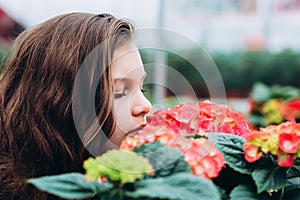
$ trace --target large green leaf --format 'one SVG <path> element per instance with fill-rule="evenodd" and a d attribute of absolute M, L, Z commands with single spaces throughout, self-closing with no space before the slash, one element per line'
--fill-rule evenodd
<path fill-rule="evenodd" d="M 265 157 L 260 161 L 260 166 L 255 169 L 252 174 L 252 176 L 254 180 L 257 187 L 258 193 L 272 189 L 274 190 L 283 188 L 287 182 L 286 168 L 280 167 L 270 159 L 267 158 L 269 157 Z"/>
<path fill-rule="evenodd" d="M 32 184 L 41 190 L 62 198 L 69 199 L 79 199 L 91 197 L 98 193 L 103 193 L 108 191 L 112 189 L 113 185 L 109 183 L 101 184 L 97 182 L 84 182 L 84 175 L 79 173 L 69 173 L 67 174 L 58 175 L 39 177 L 41 178 L 35 178 L 27 180 L 28 183 Z"/>
<path fill-rule="evenodd" d="M 248 163 L 244 158 L 244 154 L 243 145 L 246 141 L 241 137 L 235 135 L 223 133 L 209 133 L 208 136 L 209 139 L 214 142 L 216 147 L 220 150 L 224 157 L 227 165 L 229 166 L 236 171 L 241 173 L 244 174 L 251 174 L 256 166 L 258 164 L 256 163 Z"/>
<path fill-rule="evenodd" d="M 217 200 L 221 199 L 220 195 L 216 187 L 209 181 L 201 177 L 196 177 L 189 173 L 178 173 L 173 175 L 151 179 L 146 179 L 139 181 L 134 184 L 135 188 L 134 192 L 128 192 L 127 196 L 135 198 L 147 198 L 145 197 L 151 198 L 164 199 L 189 200 L 193 200 L 197 199 L 202 200 Z"/>
<path fill-rule="evenodd" d="M 224 191 L 224 189 L 217 186 L 216 187 L 218 190 L 220 194 L 222 200 L 229 200 L 229 196 L 227 194 L 225 189 Z"/>
<path fill-rule="evenodd" d="M 293 166 L 288 169 L 287 173 L 287 177 L 290 178 L 296 177 L 300 177 L 300 160 L 298 159 L 296 159 Z"/>
<path fill-rule="evenodd" d="M 287 193 L 286 191 L 283 197 L 284 200 L 299 200 L 300 198 L 300 189 L 298 188 L 299 189 L 289 190 Z"/>
<path fill-rule="evenodd" d="M 300 177 L 296 177 L 288 179 L 287 183 L 284 189 L 284 193 L 283 198 L 285 200 L 299 200 L 300 198 Z"/>
<path fill-rule="evenodd" d="M 285 194 L 286 193 L 290 193 L 288 192 L 295 190 L 300 190 L 300 177 L 293 177 L 295 178 L 291 178 L 287 180 L 287 183 L 284 189 Z"/>
<path fill-rule="evenodd" d="M 232 190 L 234 188 L 239 185 L 244 185 L 242 184 L 251 185 L 255 185 L 255 184 L 251 175 L 245 174 L 240 173 L 234 170 L 228 166 L 226 166 L 226 167 L 222 169 L 218 176 L 218 177 L 212 179 L 215 184 L 226 191 L 226 194 L 229 194 Z"/>
<path fill-rule="evenodd" d="M 177 149 L 166 146 L 164 146 L 158 141 L 152 144 L 144 144 L 139 147 L 140 148 L 135 148 L 134 151 L 149 159 L 149 161 L 155 170 L 155 177 L 157 177 L 168 176 L 168 175 L 180 172 L 189 172 L 190 168 L 187 162 L 184 161 L 184 158 L 179 150 Z"/>
<path fill-rule="evenodd" d="M 233 200 L 266 200 L 271 199 L 273 198 L 266 193 L 258 194 L 257 195 L 256 188 L 252 185 L 240 185 L 236 187 L 235 187 L 230 194 L 230 199 Z"/>

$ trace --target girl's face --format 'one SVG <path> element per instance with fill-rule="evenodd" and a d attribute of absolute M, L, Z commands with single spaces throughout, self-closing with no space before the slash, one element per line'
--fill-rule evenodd
<path fill-rule="evenodd" d="M 112 76 L 114 83 L 114 100 L 113 104 L 114 108 L 114 112 L 116 117 L 116 129 L 106 145 L 106 149 L 110 149 L 116 147 L 118 147 L 125 138 L 128 133 L 144 124 L 146 121 L 146 116 L 149 112 L 151 108 L 151 103 L 147 100 L 143 94 L 143 82 L 146 75 L 140 55 L 137 48 L 133 43 L 129 43 L 119 48 L 114 52 L 113 57 L 113 61 L 111 65 L 112 72 Z"/>

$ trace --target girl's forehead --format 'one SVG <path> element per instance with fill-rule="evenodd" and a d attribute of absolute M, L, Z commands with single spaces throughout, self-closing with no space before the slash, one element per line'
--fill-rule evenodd
<path fill-rule="evenodd" d="M 133 42 L 129 42 L 125 43 L 125 44 L 121 46 L 116 49 L 115 50 L 113 54 L 113 62 L 126 55 L 136 51 L 138 52 L 138 48 L 136 46 Z"/>
<path fill-rule="evenodd" d="M 125 77 L 139 78 L 145 74 L 144 68 L 143 65 L 138 49 L 134 46 L 124 46 L 121 48 L 116 50 L 113 57 L 113 61 L 111 65 L 113 79 L 121 79 Z"/>

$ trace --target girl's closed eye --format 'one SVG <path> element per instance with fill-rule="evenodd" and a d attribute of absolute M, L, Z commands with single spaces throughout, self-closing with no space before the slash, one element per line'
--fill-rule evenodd
<path fill-rule="evenodd" d="M 129 90 L 123 90 L 122 92 L 118 92 L 114 94 L 114 97 L 115 99 L 120 98 L 127 95 L 128 91 Z"/>
<path fill-rule="evenodd" d="M 120 98 L 127 95 L 128 93 L 128 85 L 123 81 L 117 80 L 119 81 L 115 81 L 114 92 L 114 97 L 115 99 Z"/>

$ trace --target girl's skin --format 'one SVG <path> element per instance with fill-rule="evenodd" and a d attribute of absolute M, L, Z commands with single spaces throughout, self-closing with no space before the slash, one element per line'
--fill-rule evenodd
<path fill-rule="evenodd" d="M 138 50 L 133 43 L 129 43 L 119 48 L 114 52 L 113 57 L 113 61 L 111 66 L 112 72 L 112 76 L 114 84 L 114 102 L 113 104 L 116 121 L 116 129 L 115 131 L 109 140 L 105 145 L 105 149 L 109 149 L 115 146 L 119 146 L 126 136 L 130 132 L 144 124 L 146 115 L 148 114 L 151 108 L 151 103 L 147 100 L 143 94 L 143 82 L 146 75 L 140 55 Z"/>

